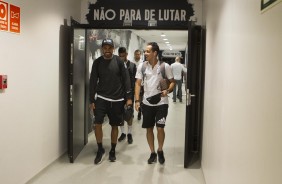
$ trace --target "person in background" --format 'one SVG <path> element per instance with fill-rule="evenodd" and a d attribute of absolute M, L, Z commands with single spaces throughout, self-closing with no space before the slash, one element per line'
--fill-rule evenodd
<path fill-rule="evenodd" d="M 130 76 L 131 84 L 132 89 L 134 89 L 135 83 L 136 65 L 132 62 L 130 62 L 127 58 L 128 54 L 125 47 L 120 47 L 118 50 L 119 57 L 123 60 L 128 70 Z M 132 144 L 133 142 L 132 132 L 132 128 L 133 116 L 128 121 L 127 119 L 127 124 L 128 128 L 127 137 L 128 144 Z M 124 121 L 121 127 L 120 125 L 121 133 L 121 134 L 119 138 L 118 139 L 119 142 L 123 141 L 126 137 L 125 129 L 124 125 Z M 134 99 L 134 93 L 132 93 L 132 97 L 130 98 Z M 133 108 L 132 106 L 131 108 Z"/>
<path fill-rule="evenodd" d="M 114 50 L 114 43 L 112 39 L 104 39 L 102 42 L 102 55 L 93 62 L 90 78 L 89 91 L 90 89 L 90 110 L 94 111 L 95 118 L 94 122 L 95 126 L 95 131 L 94 129 L 98 150 L 93 164 L 100 164 L 105 153 L 105 150 L 102 143 L 103 138 L 103 134 L 102 125 L 105 115 L 107 115 L 109 119 L 109 123 L 111 126 L 111 149 L 109 153 L 109 160 L 113 163 L 116 159 L 115 150 L 117 142 L 118 134 L 118 126 L 122 125 L 123 118 L 124 104 L 124 100 L 126 100 L 126 106 L 132 106 L 132 94 L 129 74 L 125 66 L 123 61 L 117 56 L 113 54 Z"/>
<path fill-rule="evenodd" d="M 141 58 L 141 50 L 137 49 L 138 50 L 135 50 L 134 54 L 134 58 L 133 63 L 137 64 L 136 65 L 136 67 L 137 69 L 139 65 L 143 63 L 143 60 Z M 142 112 L 142 101 L 144 90 L 143 85 L 141 86 L 140 95 L 140 108 L 136 111 L 138 112 L 137 119 L 140 120 L 141 120 Z"/>
<path fill-rule="evenodd" d="M 175 81 L 176 85 L 174 86 L 173 93 L 173 102 L 176 102 L 176 97 L 178 98 L 181 103 L 182 101 L 182 73 L 186 73 L 187 71 L 187 69 L 180 63 L 181 59 L 178 55 L 175 59 L 175 63 L 171 64 L 172 71 Z M 177 85 L 177 90 L 176 88 Z"/>
<path fill-rule="evenodd" d="M 136 66 L 136 67 L 140 66 L 138 65 L 144 62 L 143 61 L 141 58 L 142 53 L 141 50 L 138 49 L 134 51 L 134 60 L 132 61 Z"/>
<path fill-rule="evenodd" d="M 170 65 L 163 63 L 166 66 L 164 66 L 166 78 L 171 82 L 168 88 L 162 91 L 160 90 L 159 86 L 160 82 L 163 78 L 160 70 L 161 66 L 161 61 L 158 60 L 159 47 L 156 42 L 148 42 L 145 52 L 146 61 L 139 65 L 137 69 L 136 75 L 135 92 L 135 108 L 137 111 L 140 107 L 140 96 L 141 82 L 143 79 L 144 85 L 143 108 L 142 107 L 143 117 L 142 128 L 146 128 L 147 133 L 146 134 L 147 141 L 151 152 L 150 156 L 148 160 L 148 164 L 156 163 L 157 157 L 160 164 L 164 164 L 165 160 L 163 149 L 164 142 L 165 138 L 165 133 L 164 128 L 166 124 L 166 119 L 168 112 L 168 93 L 172 92 L 175 83 L 174 82 L 173 76 Z M 158 148 L 156 153 L 154 142 L 154 128 L 156 125 L 157 131 Z M 144 73 L 142 71 L 142 65 L 146 66 Z"/>

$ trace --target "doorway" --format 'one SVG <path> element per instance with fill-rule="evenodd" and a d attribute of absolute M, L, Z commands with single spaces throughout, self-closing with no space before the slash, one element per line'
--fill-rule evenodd
<path fill-rule="evenodd" d="M 80 75 L 84 76 L 84 80 L 79 83 L 84 85 L 84 89 L 81 88 L 80 92 L 82 96 L 76 97 L 74 84 L 70 84 L 70 88 L 74 90 L 70 90 L 72 103 L 70 106 L 70 115 L 69 132 L 69 143 L 70 141 L 69 149 L 75 151 L 69 151 L 69 152 L 77 155 L 69 155 L 71 162 L 74 162 L 75 158 L 87 143 L 88 141 L 88 132 L 92 129 L 91 124 L 91 120 L 88 109 L 89 73 L 93 61 L 99 54 L 99 41 L 115 32 L 117 37 L 118 33 L 124 37 L 129 34 L 123 29 L 116 30 L 118 29 L 109 30 L 111 29 L 105 29 L 101 30 L 74 23 L 73 26 L 73 42 L 72 44 L 73 54 L 71 66 L 73 72 L 70 78 L 74 78 L 69 81 L 74 82 L 76 77 L 75 70 L 85 71 L 79 74 Z M 204 69 L 198 69 L 198 67 L 203 68 L 204 56 L 203 46 L 204 40 L 202 37 L 204 34 L 201 27 L 191 25 L 189 31 L 189 38 L 193 39 L 194 35 L 190 34 L 190 30 L 200 30 L 201 33 L 197 41 L 191 42 L 187 42 L 188 49 L 185 56 L 188 59 L 185 62 L 188 69 L 186 78 L 188 79 L 185 85 L 187 87 L 186 102 L 186 120 L 184 130 L 185 128 L 184 153 L 184 167 L 189 168 L 195 161 L 200 159 L 201 148 L 202 110 L 203 84 L 204 86 L 203 77 Z M 101 39 L 97 39 L 95 44 L 94 42 L 90 47 L 90 41 L 86 39 L 93 33 L 93 29 L 101 35 Z M 79 98 L 84 107 L 84 113 L 75 111 L 75 98 Z M 75 114 L 79 112 L 80 120 L 75 120 Z M 82 64 L 83 62 L 83 68 L 77 69 L 79 68 L 75 62 Z M 126 45 L 130 48 L 130 47 L 125 38 L 125 41 L 119 43 Z M 80 131 L 76 130 L 75 124 L 78 124 Z M 138 46 L 144 48 L 141 40 Z M 77 60 L 77 53 L 81 56 L 79 60 Z M 75 136 L 74 132 L 79 132 L 79 136 Z M 74 51 L 77 46 L 78 52 Z M 196 88 L 192 89 L 195 85 L 196 83 Z M 196 97 L 196 103 L 193 97 Z M 121 34 L 121 30 L 125 31 Z M 74 143 L 78 141 L 78 145 Z M 186 30 L 187 34 L 188 36 L 188 30 Z M 198 89 L 200 85 L 201 90 Z M 78 35 L 75 33 L 79 32 Z"/>

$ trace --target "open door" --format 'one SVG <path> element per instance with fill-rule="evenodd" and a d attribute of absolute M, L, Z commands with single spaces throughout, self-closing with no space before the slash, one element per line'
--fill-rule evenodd
<path fill-rule="evenodd" d="M 188 39 L 188 56 L 187 77 L 187 81 L 186 113 L 185 136 L 184 166 L 186 169 L 192 165 L 201 158 L 201 145 L 202 135 L 203 113 L 203 103 L 204 91 L 205 57 L 205 30 L 200 26 L 193 25 L 192 22 L 189 28 Z"/>
<path fill-rule="evenodd" d="M 85 104 L 86 98 L 86 91 L 85 87 L 86 81 L 86 64 L 85 41 L 86 33 L 85 29 L 81 28 L 73 28 L 72 31 L 71 55 L 70 70 L 70 82 L 69 115 L 68 140 L 69 144 L 68 147 L 68 151 L 70 162 L 73 163 L 75 159 L 84 147 L 87 142 L 86 123 L 85 124 L 86 119 L 85 116 L 86 108 Z"/>

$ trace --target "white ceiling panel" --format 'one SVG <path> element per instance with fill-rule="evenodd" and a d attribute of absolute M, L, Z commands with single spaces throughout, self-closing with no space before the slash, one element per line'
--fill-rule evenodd
<path fill-rule="evenodd" d="M 169 50 L 180 51 L 184 51 L 187 45 L 188 37 L 188 31 L 186 30 L 182 31 L 176 30 L 130 30 L 132 31 L 137 35 L 139 36 L 147 42 L 156 42 L 158 43 L 161 50 Z M 169 42 L 170 46 L 167 45 L 167 41 Z M 160 35 L 164 34 L 165 36 L 163 37 Z M 168 40 L 163 40 L 165 38 Z"/>

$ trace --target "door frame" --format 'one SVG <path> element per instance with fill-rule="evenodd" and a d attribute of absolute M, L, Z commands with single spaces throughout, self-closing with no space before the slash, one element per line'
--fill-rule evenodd
<path fill-rule="evenodd" d="M 73 163 L 76 158 L 83 149 L 88 142 L 88 134 L 86 125 L 87 125 L 86 117 L 88 117 L 87 108 L 88 110 L 86 95 L 87 97 L 86 82 L 86 73 L 87 65 L 85 43 L 84 46 L 84 50 L 79 48 L 79 44 L 77 44 L 76 30 L 81 30 L 82 34 L 84 31 L 84 37 L 86 37 L 86 30 L 83 28 L 77 28 L 72 25 L 70 28 L 70 50 L 69 73 L 69 86 L 68 116 L 69 114 L 68 121 L 68 154 L 70 162 Z M 81 109 L 80 103 L 84 104 Z M 79 62 L 83 63 L 82 68 L 81 66 Z M 74 53 L 78 53 L 77 55 Z"/>
<path fill-rule="evenodd" d="M 203 116 L 204 96 L 205 74 L 205 52 L 206 32 L 205 28 L 201 26 L 195 25 L 192 21 L 189 26 L 188 45 L 188 55 L 187 78 L 186 85 L 187 89 L 186 106 L 185 141 L 184 166 L 185 168 L 196 167 L 200 167 L 200 164 L 196 165 L 198 161 L 201 161 L 202 142 L 203 128 Z"/>
<path fill-rule="evenodd" d="M 193 140 L 189 135 L 194 134 L 190 132 L 194 130 L 188 123 L 192 121 L 187 116 L 193 112 L 190 107 L 186 104 L 186 109 L 185 136 L 184 159 L 184 168 L 190 168 L 195 161 L 201 161 L 201 151 L 202 129 L 203 106 L 204 88 L 204 70 L 205 66 L 204 64 L 205 44 L 201 44 L 200 54 L 201 58 L 201 75 L 195 78 L 189 76 L 189 72 L 187 72 L 187 86 L 189 93 L 189 86 L 190 82 L 188 80 L 195 80 L 202 79 L 198 83 L 201 89 L 197 94 L 197 107 L 198 112 L 196 113 L 194 112 L 197 117 L 198 127 L 195 133 L 200 136 L 197 140 L 197 151 L 191 147 Z M 155 28 L 145 27 L 119 27 L 121 28 L 106 26 L 99 27 L 86 24 L 81 24 L 71 18 L 71 24 L 72 29 L 76 29 L 76 28 L 88 30 L 86 29 L 134 29 L 138 30 L 142 29 L 151 30 L 175 30 L 173 29 L 168 29 L 153 27 Z M 188 52 L 188 63 L 192 59 L 192 55 L 189 53 L 193 53 L 193 49 L 189 49 L 189 38 L 192 39 L 192 34 L 190 34 L 190 30 L 194 27 L 199 27 L 203 30 L 201 26 L 194 26 L 193 22 L 189 22 L 188 29 L 175 29 L 178 30 L 187 30 L 189 35 L 188 36 Z M 89 115 L 88 110 L 85 110 L 85 136 L 84 134 L 85 140 L 86 145 L 88 141 L 88 127 Z M 205 36 L 205 32 L 200 33 L 204 35 L 201 38 L 201 43 L 205 43 Z M 85 83 L 86 87 L 89 86 L 89 81 L 87 78 Z M 186 102 L 190 99 L 191 95 L 187 95 L 186 98 Z M 87 45 L 87 39 L 85 43 L 85 49 Z M 86 99 L 85 104 L 88 104 Z M 87 98 L 87 89 L 86 91 L 86 96 Z M 188 65 L 188 71 L 189 69 L 189 63 Z M 87 58 L 86 56 L 86 60 L 88 60 Z M 85 53 L 86 55 L 86 50 Z"/>

